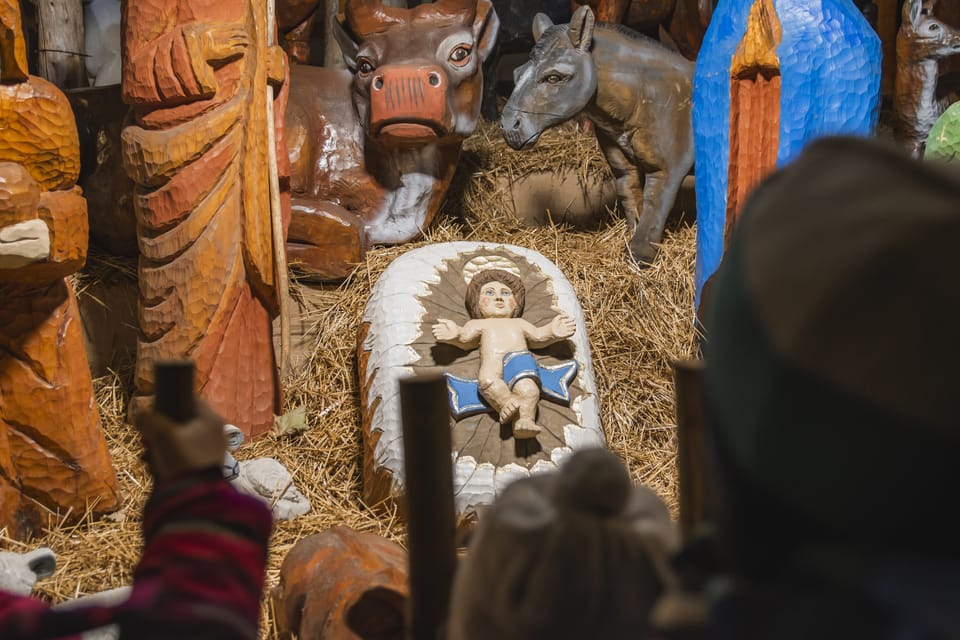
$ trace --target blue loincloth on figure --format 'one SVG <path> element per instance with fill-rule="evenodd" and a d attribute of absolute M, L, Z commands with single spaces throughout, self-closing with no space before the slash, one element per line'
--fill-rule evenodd
<path fill-rule="evenodd" d="M 506 353 L 503 358 L 503 380 L 511 390 L 520 379 L 531 378 L 537 382 L 542 396 L 566 404 L 570 402 L 570 385 L 576 376 L 579 366 L 574 359 L 555 365 L 540 365 L 531 352 L 525 350 Z M 455 419 L 493 410 L 480 393 L 478 380 L 459 377 L 446 372 L 447 385 L 451 409 Z"/>

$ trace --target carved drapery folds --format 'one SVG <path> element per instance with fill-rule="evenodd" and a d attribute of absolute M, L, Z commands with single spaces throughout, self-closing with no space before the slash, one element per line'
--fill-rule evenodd
<path fill-rule="evenodd" d="M 140 253 L 140 327 L 136 379 L 139 404 L 153 392 L 152 367 L 157 360 L 190 358 L 196 362 L 196 389 L 216 410 L 250 437 L 266 431 L 280 408 L 280 389 L 272 343 L 271 320 L 278 312 L 275 270 L 287 267 L 275 263 L 268 168 L 267 83 L 275 87 L 276 145 L 282 185 L 289 174 L 282 124 L 286 97 L 286 60 L 280 48 L 268 45 L 266 5 L 256 0 L 143 0 L 124 4 L 124 48 L 123 99 L 133 107 L 133 121 L 122 134 L 124 165 L 136 184 L 135 203 Z M 283 200 L 285 224 L 289 205 L 286 196 Z"/>

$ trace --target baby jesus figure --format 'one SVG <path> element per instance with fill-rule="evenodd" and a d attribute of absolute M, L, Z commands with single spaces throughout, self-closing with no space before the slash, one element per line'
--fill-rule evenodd
<path fill-rule="evenodd" d="M 539 367 L 529 349 L 544 347 L 572 336 L 576 327 L 574 319 L 561 312 L 547 324 L 538 327 L 520 317 L 524 308 L 525 288 L 519 277 L 503 269 L 487 268 L 475 274 L 469 282 L 465 298 L 465 305 L 471 318 L 462 327 L 452 320 L 440 318 L 431 328 L 436 341 L 451 344 L 465 350 L 480 348 L 480 363 L 477 384 L 480 395 L 498 415 L 501 424 L 513 423 L 513 434 L 516 439 L 535 438 L 543 429 L 536 422 L 537 406 L 541 393 L 569 401 L 568 384 L 576 374 L 576 365 L 574 361 L 555 367 Z M 472 382 L 456 378 L 460 384 Z"/>

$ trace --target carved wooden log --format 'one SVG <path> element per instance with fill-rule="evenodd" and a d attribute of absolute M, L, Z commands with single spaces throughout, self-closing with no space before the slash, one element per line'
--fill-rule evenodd
<path fill-rule="evenodd" d="M 287 69 L 282 49 L 267 45 L 265 5 L 244 0 L 226 0 L 214 3 L 197 0 L 144 0 L 124 4 L 124 49 L 123 98 L 133 109 L 133 123 L 122 132 L 124 163 L 130 177 L 137 183 L 134 205 L 139 227 L 141 306 L 136 382 L 139 406 L 153 391 L 152 364 L 165 359 L 193 359 L 197 364 L 196 390 L 222 415 L 250 436 L 266 432 L 280 408 L 280 390 L 271 337 L 271 318 L 278 313 L 276 273 L 287 265 L 275 263 L 268 176 L 267 82 L 282 87 L 275 100 L 277 153 L 281 176 L 289 175 L 283 133 Z M 290 201 L 284 197 L 284 220 Z"/>
<path fill-rule="evenodd" d="M 39 74 L 59 87 L 64 89 L 88 86 L 87 78 L 83 55 L 84 49 L 84 30 L 82 0 L 46 0 L 33 2 L 37 8 L 38 34 L 38 56 Z"/>
<path fill-rule="evenodd" d="M 61 515 L 71 511 L 74 517 L 113 510 L 120 505 L 119 489 L 109 458 L 94 398 L 75 296 L 63 277 L 77 271 L 84 263 L 87 246 L 86 204 L 78 187 L 79 153 L 77 130 L 66 98 L 51 82 L 28 75 L 17 0 L 1 0 L 0 5 L 0 113 L 5 125 L 0 140 L 0 437 L 0 524 L 16 537 L 29 534 L 41 521 L 37 504 Z"/>
<path fill-rule="evenodd" d="M 406 552 L 397 544 L 374 534 L 357 532 L 346 527 L 338 526 L 302 539 L 285 556 L 280 571 L 280 583 L 271 594 L 279 633 L 286 638 L 293 634 L 303 639 L 346 640 L 375 637 L 384 640 L 402 640 L 404 636 L 404 611 L 408 594 Z"/>
<path fill-rule="evenodd" d="M 526 304 L 522 317 L 538 327 L 554 318 L 560 310 L 576 320 L 576 330 L 570 339 L 533 351 L 538 364 L 554 366 L 576 362 L 578 369 L 569 384 L 569 403 L 541 398 L 537 405 L 537 421 L 545 430 L 535 438 L 516 439 L 509 425 L 502 425 L 495 414 L 486 411 L 464 416 L 453 423 L 454 485 L 457 514 L 462 518 L 471 518 L 479 506 L 490 504 L 504 487 L 517 478 L 552 469 L 574 449 L 603 445 L 604 438 L 599 419 L 592 362 L 581 311 L 572 287 L 556 266 L 534 251 L 512 246 L 461 242 L 438 244 L 408 252 L 394 261 L 377 282 L 365 309 L 358 344 L 359 377 L 361 382 L 361 417 L 364 435 L 364 496 L 368 504 L 394 503 L 402 494 L 404 486 L 398 379 L 413 374 L 449 373 L 464 379 L 478 378 L 479 350 L 464 351 L 452 345 L 438 343 L 430 329 L 442 317 L 461 324 L 469 318 L 463 299 L 467 288 L 462 269 L 490 257 L 514 263 L 526 288 Z"/>

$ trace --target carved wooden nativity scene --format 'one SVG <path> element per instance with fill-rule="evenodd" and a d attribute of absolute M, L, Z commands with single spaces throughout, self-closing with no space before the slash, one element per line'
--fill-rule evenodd
<path fill-rule="evenodd" d="M 698 358 L 714 279 L 754 190 L 824 136 L 876 137 L 920 162 L 956 166 L 960 138 L 960 9 L 947 0 L 517 0 L 50 0 L 0 0 L 0 589 L 68 611 L 91 606 L 81 595 L 119 611 L 133 603 L 155 540 L 156 509 L 190 479 L 261 511 L 271 525 L 250 638 L 431 638 L 452 619 L 451 637 L 475 637 L 469 612 L 526 575 L 484 568 L 506 539 L 553 534 L 573 507 L 623 525 L 651 561 L 635 571 L 663 594 L 677 589 L 667 567 L 691 512 L 690 416 L 676 362 Z M 407 398 L 418 381 L 441 391 L 413 413 Z M 429 465 L 411 453 L 410 429 L 436 446 Z M 206 439 L 195 431 L 204 420 L 213 425 Z"/>

